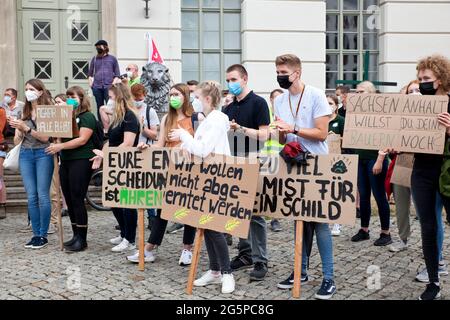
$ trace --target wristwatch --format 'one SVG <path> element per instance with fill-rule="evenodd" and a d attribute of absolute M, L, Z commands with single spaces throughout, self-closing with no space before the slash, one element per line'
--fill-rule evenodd
<path fill-rule="evenodd" d="M 294 127 L 293 134 L 296 135 L 298 134 L 299 130 L 295 128 L 297 127 L 294 125 Z"/>

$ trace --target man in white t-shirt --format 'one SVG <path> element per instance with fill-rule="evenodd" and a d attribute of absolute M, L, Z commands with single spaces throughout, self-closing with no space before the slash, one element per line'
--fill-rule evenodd
<path fill-rule="evenodd" d="M 324 91 L 305 84 L 301 79 L 302 73 L 301 61 L 296 55 L 286 54 L 276 58 L 275 62 L 277 74 L 277 80 L 281 88 L 286 89 L 285 93 L 276 98 L 274 109 L 276 120 L 273 125 L 279 130 L 282 142 L 288 143 L 295 141 L 299 143 L 303 151 L 307 151 L 314 154 L 328 154 L 328 147 L 326 141 L 328 134 L 328 126 L 331 113 Z M 309 227 L 313 228 L 315 232 L 320 254 L 322 260 L 323 280 L 320 290 L 314 296 L 319 299 L 330 299 L 336 291 L 336 287 L 334 283 L 334 275 L 333 248 L 331 234 L 328 223 L 310 223 Z M 308 280 L 307 272 L 308 258 L 306 252 L 306 247 L 304 244 L 302 255 L 302 283 Z M 284 289 L 293 288 L 293 272 L 287 279 L 279 283 L 277 288 Z"/>

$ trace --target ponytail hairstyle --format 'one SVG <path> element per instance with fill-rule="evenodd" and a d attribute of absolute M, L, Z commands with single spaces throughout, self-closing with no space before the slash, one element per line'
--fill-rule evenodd
<path fill-rule="evenodd" d="M 211 104 L 213 108 L 213 109 L 217 109 L 220 107 L 222 95 L 221 92 L 221 86 L 218 82 L 214 81 L 207 81 L 200 83 L 196 89 L 200 90 L 203 97 L 210 97 L 211 99 Z"/>

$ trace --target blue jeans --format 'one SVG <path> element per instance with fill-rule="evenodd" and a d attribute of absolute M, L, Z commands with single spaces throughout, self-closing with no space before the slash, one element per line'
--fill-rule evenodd
<path fill-rule="evenodd" d="M 97 106 L 97 113 L 98 119 L 102 119 L 100 117 L 99 110 L 101 106 L 106 105 L 109 99 L 109 88 L 92 88 L 92 92 L 95 98 Z"/>
<path fill-rule="evenodd" d="M 436 207 L 437 227 L 437 239 L 439 255 L 439 261 L 443 261 L 443 251 L 444 233 L 444 229 L 442 213 L 443 207 L 442 199 L 439 193 L 438 192 L 436 199 Z"/>
<path fill-rule="evenodd" d="M 317 243 L 322 264 L 322 268 L 323 278 L 325 279 L 334 280 L 334 270 L 333 249 L 333 245 L 331 233 L 328 223 L 315 223 L 314 229 Z M 306 247 L 307 246 L 303 245 L 302 250 L 302 276 L 306 276 L 307 274 L 308 259 L 306 251 Z"/>
<path fill-rule="evenodd" d="M 358 188 L 360 195 L 360 203 L 361 225 L 362 228 L 368 228 L 370 223 L 371 211 L 371 193 L 373 193 L 377 204 L 381 227 L 381 230 L 385 231 L 389 230 L 390 224 L 390 209 L 385 189 L 385 182 L 388 166 L 387 160 L 383 161 L 382 172 L 375 176 L 372 171 L 376 160 L 359 160 L 358 165 Z"/>
<path fill-rule="evenodd" d="M 37 149 L 33 149 L 21 148 L 19 162 L 20 171 L 28 198 L 28 210 L 34 236 L 43 237 L 47 237 L 51 214 L 50 192 L 50 188 L 54 167 L 53 156 L 45 154 L 45 148 Z"/>

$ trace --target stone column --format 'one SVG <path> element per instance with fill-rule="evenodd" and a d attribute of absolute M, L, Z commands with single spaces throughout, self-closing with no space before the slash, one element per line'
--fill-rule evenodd
<path fill-rule="evenodd" d="M 109 45 L 110 50 L 112 54 L 117 56 L 117 30 L 116 7 L 116 0 L 101 0 L 101 13 L 102 27 L 101 38 L 107 41 Z"/>

